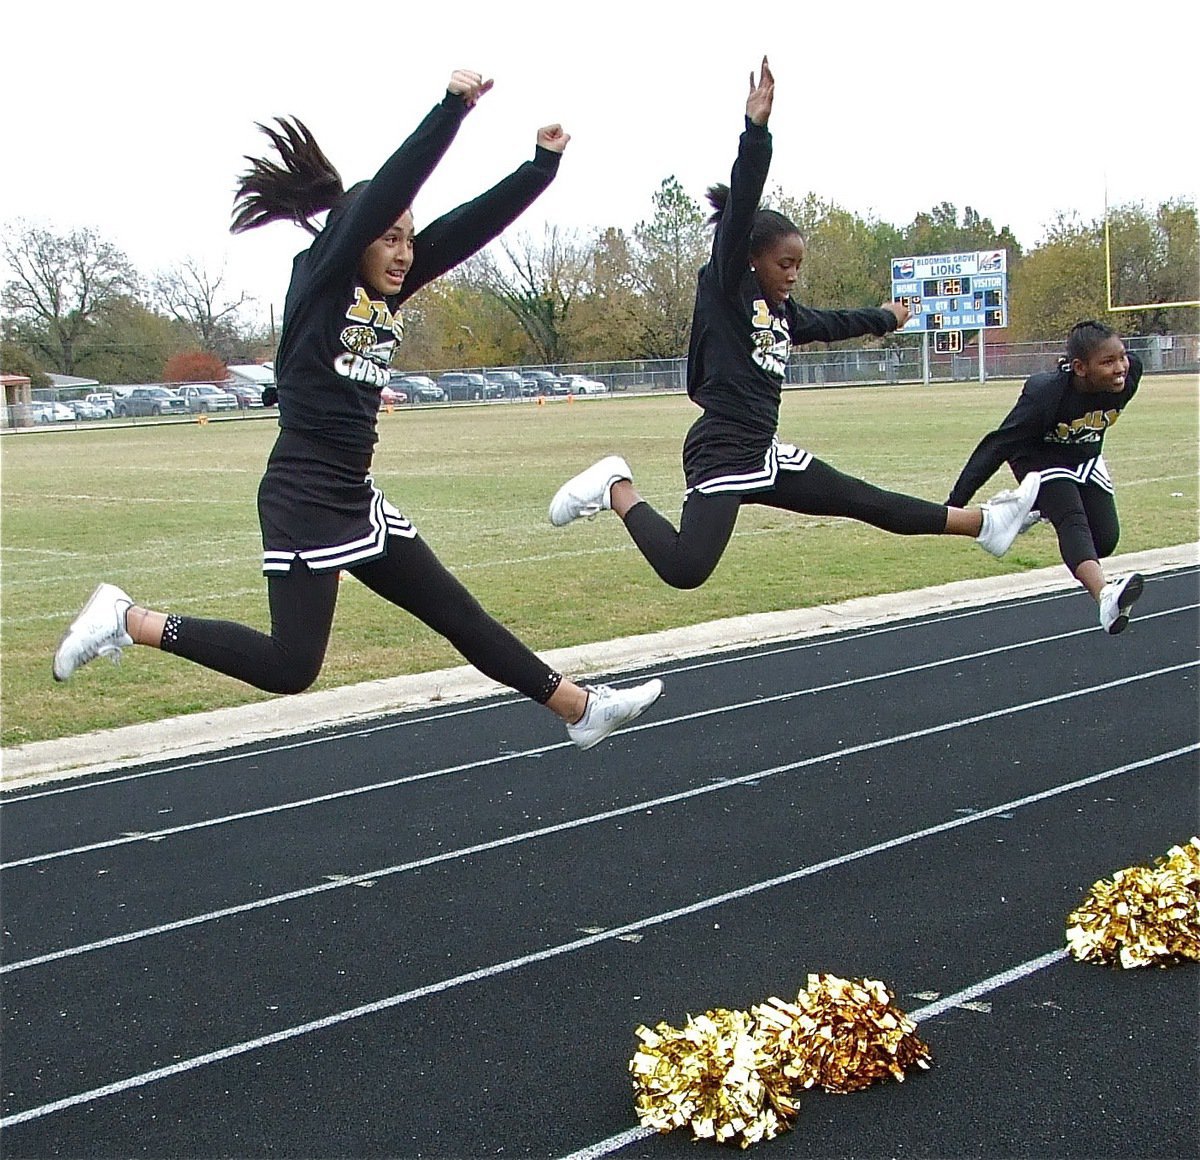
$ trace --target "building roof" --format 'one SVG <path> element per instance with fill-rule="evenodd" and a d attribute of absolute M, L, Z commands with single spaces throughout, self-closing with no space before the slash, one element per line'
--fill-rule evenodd
<path fill-rule="evenodd" d="M 229 374 L 234 377 L 256 385 L 263 386 L 275 384 L 275 377 L 273 367 L 254 364 L 244 364 L 242 365 L 231 365 L 227 367 Z"/>
<path fill-rule="evenodd" d="M 100 386 L 98 379 L 49 373 L 47 375 L 53 387 L 58 389 L 75 388 L 90 388 Z"/>

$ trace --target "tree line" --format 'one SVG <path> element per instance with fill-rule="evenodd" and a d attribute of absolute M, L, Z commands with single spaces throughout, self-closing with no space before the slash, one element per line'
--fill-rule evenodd
<path fill-rule="evenodd" d="M 608 227 L 585 232 L 547 226 L 541 236 L 511 232 L 406 305 L 405 339 L 396 356 L 399 370 L 419 370 L 676 358 L 686 353 L 697 270 L 707 258 L 712 239 L 703 208 L 672 176 L 653 194 L 651 215 L 630 230 Z M 1109 292 L 1114 304 L 1191 303 L 1200 299 L 1200 264 L 1196 206 L 1182 197 L 1151 207 L 1132 203 L 1110 211 L 1107 222 L 1060 214 L 1032 248 L 973 208 L 941 203 L 899 228 L 809 194 L 800 200 L 775 189 L 768 203 L 797 223 L 808 244 L 797 297 L 813 307 L 875 306 L 889 298 L 891 258 L 1005 248 L 1009 265 L 1009 341 L 1056 340 L 1081 318 L 1107 318 L 1123 335 L 1200 332 L 1200 309 L 1188 305 L 1108 312 Z M 136 270 L 122 251 L 90 227 L 60 231 L 19 221 L 0 230 L 0 255 L 6 268 L 0 299 L 0 370 L 34 375 L 46 371 L 85 376 L 111 383 L 173 380 L 227 363 L 270 359 L 274 337 L 246 294 L 226 285 L 224 276 L 189 258 L 147 277 Z M 891 336 L 885 343 L 919 342 L 915 336 Z"/>

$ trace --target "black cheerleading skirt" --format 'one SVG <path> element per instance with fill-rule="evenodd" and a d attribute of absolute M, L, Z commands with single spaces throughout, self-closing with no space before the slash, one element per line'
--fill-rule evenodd
<path fill-rule="evenodd" d="M 271 453 L 258 492 L 258 507 L 263 545 L 263 574 L 268 575 L 286 574 L 297 559 L 304 561 L 312 572 L 325 572 L 352 567 L 385 556 L 388 535 L 416 538 L 416 528 L 382 495 L 370 476 L 371 457 L 342 451 L 293 431 L 282 430 Z"/>
<path fill-rule="evenodd" d="M 775 436 L 767 436 L 727 419 L 705 414 L 692 425 L 685 439 L 682 453 L 684 474 L 688 492 L 697 491 L 706 494 L 738 493 L 749 494 L 772 490 L 779 470 L 801 471 L 808 467 L 813 458 L 812 454 L 791 444 L 781 443 Z"/>

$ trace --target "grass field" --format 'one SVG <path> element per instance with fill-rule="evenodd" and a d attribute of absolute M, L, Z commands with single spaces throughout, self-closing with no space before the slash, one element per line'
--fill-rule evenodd
<path fill-rule="evenodd" d="M 617 450 L 632 463 L 640 491 L 661 510 L 676 517 L 683 499 L 679 447 L 696 410 L 684 396 L 402 410 L 381 416 L 374 477 L 488 609 L 536 649 L 573 645 L 751 612 L 799 607 L 1058 563 L 1055 538 L 1044 525 L 1022 538 L 1003 560 L 994 560 L 965 539 L 897 538 L 849 521 L 803 518 L 749 506 L 717 573 L 697 592 L 676 592 L 658 581 L 611 514 L 561 530 L 548 525 L 546 503 L 560 481 L 603 454 Z M 8 745 L 264 699 L 266 695 L 151 649 L 129 649 L 120 668 L 98 660 L 61 686 L 50 679 L 50 657 L 64 627 L 99 579 L 111 579 L 149 607 L 268 626 L 255 505 L 256 486 L 277 427 L 266 420 L 27 433 L 2 439 L 1 739 Z M 788 393 L 780 433 L 838 467 L 879 484 L 941 501 L 978 438 L 1006 413 L 1020 388 L 1015 382 Z M 1147 378 L 1133 406 L 1105 442 L 1123 522 L 1121 552 L 1192 541 L 1197 538 L 1197 380 L 1190 377 Z M 440 637 L 346 579 L 319 689 L 462 663 Z M 979 498 L 1012 481 L 998 475 Z"/>

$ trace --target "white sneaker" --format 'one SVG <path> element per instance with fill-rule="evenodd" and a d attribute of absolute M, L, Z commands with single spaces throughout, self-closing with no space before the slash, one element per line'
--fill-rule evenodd
<path fill-rule="evenodd" d="M 610 497 L 612 485 L 619 480 L 632 480 L 632 472 L 624 459 L 614 455 L 602 459 L 571 479 L 560 488 L 552 499 L 549 510 L 550 522 L 555 526 L 563 526 L 580 517 L 593 517 L 601 511 L 611 509 Z"/>
<path fill-rule="evenodd" d="M 1020 533 L 1033 526 L 1035 521 L 1028 520 L 1040 488 L 1040 475 L 1036 472 L 1030 472 L 1021 481 L 1016 489 L 1003 491 L 982 505 L 983 518 L 981 530 L 975 540 L 986 551 L 997 557 L 1004 555 Z"/>
<path fill-rule="evenodd" d="M 604 685 L 587 686 L 588 698 L 584 714 L 578 722 L 567 726 L 569 737 L 580 749 L 590 749 L 616 730 L 638 717 L 656 701 L 663 691 L 663 682 L 657 678 L 639 685 L 619 689 Z"/>
<path fill-rule="evenodd" d="M 78 668 L 99 656 L 110 656 L 115 664 L 119 662 L 122 648 L 134 644 L 126 629 L 126 613 L 134 603 L 124 591 L 112 584 L 102 583 L 96 589 L 63 636 L 54 656 L 52 670 L 56 681 L 64 681 Z"/>
<path fill-rule="evenodd" d="M 1101 626 L 1108 634 L 1115 635 L 1121 633 L 1127 626 L 1129 619 L 1129 610 L 1142 593 L 1144 586 L 1143 577 L 1136 572 L 1123 580 L 1109 582 L 1102 587 L 1099 603 L 1099 617 Z"/>

